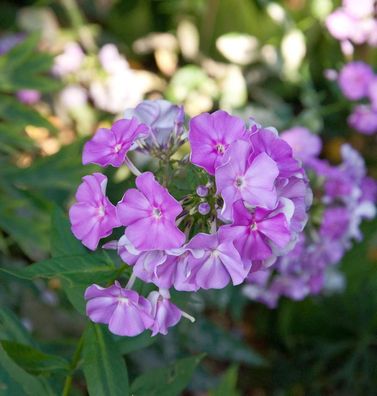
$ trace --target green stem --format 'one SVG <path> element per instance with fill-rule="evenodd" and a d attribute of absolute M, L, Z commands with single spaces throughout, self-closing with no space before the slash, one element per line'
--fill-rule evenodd
<path fill-rule="evenodd" d="M 82 13 L 75 0 L 60 0 L 67 13 L 72 25 L 76 32 L 82 44 L 88 53 L 96 53 L 96 45 L 92 33 L 85 22 L 84 17 Z"/>
<path fill-rule="evenodd" d="M 70 392 L 72 384 L 73 379 L 73 375 L 77 367 L 80 360 L 82 348 L 83 348 L 84 337 L 84 333 L 83 333 L 78 343 L 71 362 L 70 367 L 69 373 L 66 377 L 62 394 L 62 396 L 68 396 Z"/>

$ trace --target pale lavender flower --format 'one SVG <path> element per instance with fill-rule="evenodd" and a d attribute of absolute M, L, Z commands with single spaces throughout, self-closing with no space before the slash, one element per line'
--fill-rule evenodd
<path fill-rule="evenodd" d="M 87 288 L 85 294 L 85 299 L 87 300 L 86 311 L 87 316 L 94 322 L 108 325 L 110 332 L 117 335 L 124 336 L 135 336 L 152 327 L 155 322 L 152 315 L 152 306 L 149 301 L 134 291 L 121 287 L 119 283 L 115 282 L 113 286 L 106 288 L 94 284 Z"/>
<path fill-rule="evenodd" d="M 204 185 L 199 185 L 196 190 L 196 192 L 198 196 L 203 198 L 207 196 L 209 191 L 208 187 Z"/>
<path fill-rule="evenodd" d="M 170 300 L 170 296 L 168 291 L 164 290 L 160 290 L 160 292 L 153 291 L 148 295 L 148 299 L 151 304 L 152 309 L 151 310 L 152 317 L 154 318 L 154 324 L 150 327 L 152 331 L 152 337 L 160 333 L 164 335 L 168 334 L 168 328 L 176 325 L 180 320 L 182 316 L 182 311 L 174 304 Z"/>
<path fill-rule="evenodd" d="M 125 113 L 125 118 L 128 119 L 132 117 L 136 117 L 141 122 L 147 125 L 150 129 L 150 137 L 145 143 L 150 146 L 158 146 L 164 148 L 168 146 L 170 141 L 175 139 L 183 134 L 184 112 L 182 106 L 175 105 L 165 100 L 159 99 L 161 100 L 145 100 L 139 104 L 133 109 L 127 109 Z"/>
<path fill-rule="evenodd" d="M 186 248 L 196 252 L 196 256 L 190 256 L 189 261 L 194 269 L 194 281 L 199 288 L 208 289 L 217 289 L 224 288 L 230 282 L 237 285 L 243 282 L 250 270 L 251 262 L 242 260 L 239 254 L 227 232 L 221 227 L 218 233 L 212 234 L 208 234 L 200 233 L 194 236 L 188 244 Z"/>
<path fill-rule="evenodd" d="M 198 205 L 198 212 L 202 215 L 206 215 L 210 212 L 211 208 L 209 204 L 207 202 L 203 202 Z"/>

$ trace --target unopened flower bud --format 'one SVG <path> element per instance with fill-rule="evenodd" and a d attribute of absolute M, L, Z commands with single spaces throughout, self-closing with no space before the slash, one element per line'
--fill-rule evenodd
<path fill-rule="evenodd" d="M 211 208 L 210 205 L 206 202 L 199 204 L 198 209 L 199 213 L 202 215 L 207 215 L 210 211 Z"/>
<path fill-rule="evenodd" d="M 206 197 L 208 194 L 208 187 L 207 187 L 204 185 L 199 185 L 196 190 L 197 195 L 200 197 Z"/>

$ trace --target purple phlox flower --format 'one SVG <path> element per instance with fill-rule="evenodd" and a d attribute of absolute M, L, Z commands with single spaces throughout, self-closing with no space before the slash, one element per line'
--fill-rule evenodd
<path fill-rule="evenodd" d="M 221 214 L 222 217 L 229 220 L 232 218 L 232 207 L 233 203 L 242 198 L 248 204 L 254 206 L 260 206 L 271 209 L 276 206 L 277 198 L 275 186 L 275 181 L 279 173 L 276 162 L 270 156 L 263 152 L 251 159 L 251 148 L 245 141 L 239 141 L 232 144 L 223 159 L 223 165 L 217 168 L 215 176 L 216 180 L 217 191 L 222 197 L 224 201 L 224 205 Z"/>
<path fill-rule="evenodd" d="M 280 296 L 276 291 L 269 287 L 269 282 L 271 275 L 271 271 L 267 269 L 268 270 L 259 271 L 251 273 L 248 278 L 248 283 L 241 289 L 244 295 L 252 300 L 260 302 L 264 304 L 270 308 L 276 308 L 278 300 Z"/>
<path fill-rule="evenodd" d="M 363 134 L 368 135 L 374 135 L 377 131 L 377 111 L 372 108 L 371 106 L 367 105 L 358 105 L 354 107 L 354 108 L 351 114 L 348 118 L 348 124 L 353 128 Z"/>
<path fill-rule="evenodd" d="M 176 218 L 182 211 L 182 207 L 177 200 L 169 194 L 167 190 L 156 181 L 154 175 L 150 172 L 145 172 L 136 178 L 136 183 L 137 189 L 129 189 L 124 195 L 122 199 L 117 206 L 117 211 L 119 219 L 123 225 L 127 227 L 125 233 L 128 239 L 136 249 L 141 251 L 173 249 L 182 246 L 185 240 L 185 234 L 179 230 L 175 223 Z"/>
<path fill-rule="evenodd" d="M 277 133 L 269 129 L 262 129 L 255 133 L 250 135 L 250 140 L 253 149 L 252 156 L 255 157 L 261 153 L 265 153 L 275 161 L 279 170 L 279 177 L 288 177 L 294 175 L 298 172 L 302 172 L 300 165 L 293 155 L 292 149 L 289 144 L 280 138 Z"/>
<path fill-rule="evenodd" d="M 343 144 L 341 147 L 341 156 L 343 161 L 339 168 L 352 180 L 354 184 L 359 184 L 363 179 L 366 175 L 366 168 L 365 163 L 363 158 L 358 151 L 354 149 L 351 145 L 347 144 Z"/>
<path fill-rule="evenodd" d="M 364 177 L 361 184 L 361 189 L 362 193 L 361 200 L 363 202 L 367 201 L 365 202 L 377 203 L 377 181 L 371 177 Z"/>
<path fill-rule="evenodd" d="M 180 320 L 182 316 L 181 310 L 174 304 L 170 300 L 170 296 L 168 290 L 160 290 L 160 292 L 152 291 L 148 296 L 148 300 L 150 301 L 152 308 L 151 312 L 154 319 L 154 323 L 151 327 L 152 333 L 152 337 L 160 333 L 166 335 L 168 332 L 168 328 L 176 325 Z"/>
<path fill-rule="evenodd" d="M 252 212 L 247 209 L 240 199 L 233 206 L 233 216 L 234 220 L 233 224 L 223 227 L 224 236 L 232 240 L 240 255 L 243 261 L 264 260 L 271 258 L 274 255 L 274 251 L 285 248 L 291 239 L 291 234 L 287 220 L 283 213 L 276 213 L 276 211 L 271 211 L 258 207 Z"/>
<path fill-rule="evenodd" d="M 342 239 L 347 233 L 350 221 L 348 208 L 344 207 L 330 207 L 325 210 L 323 216 L 320 230 L 320 234 L 322 238 L 338 239 Z"/>
<path fill-rule="evenodd" d="M 144 136 L 148 133 L 148 127 L 144 124 L 140 124 L 136 118 L 132 118 L 131 120 L 119 120 L 114 123 L 110 129 L 104 128 L 100 128 L 91 139 L 85 145 L 83 151 L 83 164 L 95 163 L 103 167 L 110 165 L 117 167 L 121 166 L 125 160 L 126 154 L 132 147 L 136 140 L 137 139 Z"/>
<path fill-rule="evenodd" d="M 120 224 L 118 220 L 115 207 L 106 196 L 107 177 L 99 173 L 93 173 L 95 174 L 83 177 L 83 182 L 78 188 L 76 194 L 76 203 L 70 208 L 69 215 L 71 223 L 71 229 L 76 238 L 82 241 L 85 246 L 92 250 L 96 249 L 100 239 L 109 236 L 112 232 L 113 228 L 118 227 Z"/>
<path fill-rule="evenodd" d="M 353 61 L 355 62 L 350 62 L 343 67 L 339 74 L 338 81 L 340 88 L 342 92 L 345 97 L 351 100 L 358 100 L 363 98 L 368 95 L 368 88 L 374 76 L 372 68 L 367 64 L 363 62 L 359 61 Z"/>
<path fill-rule="evenodd" d="M 224 111 L 219 110 L 211 114 L 207 113 L 203 113 L 191 119 L 189 127 L 189 140 L 191 147 L 191 162 L 196 165 L 205 169 L 209 174 L 214 175 L 216 169 L 222 162 L 223 157 L 230 144 L 243 137 L 245 133 L 245 126 L 243 120 L 237 117 L 230 115 Z"/>
<path fill-rule="evenodd" d="M 86 313 L 91 320 L 96 323 L 108 324 L 109 330 L 114 334 L 122 336 L 135 336 L 150 328 L 154 325 L 154 320 L 152 316 L 152 307 L 150 302 L 133 290 L 122 288 L 117 281 L 115 284 L 107 288 L 103 288 L 95 284 L 92 285 L 86 289 L 85 298 L 87 300 Z"/>
<path fill-rule="evenodd" d="M 184 111 L 182 106 L 175 105 L 165 100 L 145 100 L 138 105 L 133 109 L 127 109 L 125 113 L 125 118 L 128 119 L 132 117 L 136 117 L 141 122 L 147 125 L 150 129 L 150 136 L 145 143 L 152 146 L 156 144 L 161 147 L 167 147 L 169 142 L 173 138 L 178 137 L 183 133 L 184 115 Z"/>
<path fill-rule="evenodd" d="M 207 289 L 219 289 L 223 288 L 230 282 L 237 285 L 243 282 L 250 270 L 251 265 L 251 261 L 243 262 L 231 239 L 227 238 L 227 233 L 224 234 L 221 227 L 218 232 L 214 234 L 208 234 L 200 233 L 194 236 L 191 241 L 187 244 L 187 248 L 196 251 L 196 257 L 193 256 L 189 259 L 195 269 L 195 282 L 200 288 Z"/>
<path fill-rule="evenodd" d="M 23 103 L 25 104 L 32 105 L 38 102 L 41 98 L 41 94 L 39 91 L 32 89 L 25 89 L 17 91 L 16 95 L 18 100 Z"/>
<path fill-rule="evenodd" d="M 290 129 L 286 130 L 281 133 L 281 138 L 289 144 L 292 148 L 294 157 L 301 160 L 304 163 L 309 159 L 316 157 L 320 154 L 322 148 L 322 144 L 321 139 L 317 136 L 311 133 L 306 127 L 297 126 Z"/>

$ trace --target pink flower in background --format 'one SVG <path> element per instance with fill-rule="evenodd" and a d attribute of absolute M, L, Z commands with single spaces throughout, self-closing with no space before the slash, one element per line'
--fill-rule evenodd
<path fill-rule="evenodd" d="M 115 167 L 118 167 L 122 165 L 125 159 L 126 154 L 132 146 L 137 138 L 147 135 L 148 129 L 146 125 L 140 123 L 135 117 L 130 120 L 118 120 L 112 125 L 111 129 L 101 128 L 97 131 L 93 138 L 86 143 L 83 150 L 83 165 L 94 163 L 104 167 L 104 166 L 111 165 Z"/>
<path fill-rule="evenodd" d="M 352 113 L 348 118 L 348 122 L 351 127 L 362 133 L 366 135 L 371 135 L 377 132 L 377 111 L 373 110 L 370 106 L 366 105 L 359 105 L 354 108 Z"/>
<path fill-rule="evenodd" d="M 371 67 L 367 64 L 363 62 L 359 61 L 355 61 L 347 64 L 343 67 L 339 74 L 338 81 L 340 88 L 342 92 L 345 97 L 351 100 L 358 100 L 363 98 L 368 95 L 368 89 L 369 85 L 372 81 L 374 75 Z"/>
<path fill-rule="evenodd" d="M 290 129 L 286 130 L 281 133 L 281 138 L 288 143 L 291 147 L 293 151 L 293 155 L 305 163 L 306 161 L 318 156 L 320 154 L 322 147 L 322 143 L 320 138 L 316 135 L 310 132 L 306 127 L 297 126 Z"/>
<path fill-rule="evenodd" d="M 135 336 L 150 328 L 155 323 L 151 313 L 152 309 L 151 303 L 146 299 L 133 290 L 122 288 L 118 282 L 106 289 L 94 284 L 87 288 L 85 292 L 85 299 L 87 300 L 86 313 L 91 320 L 96 323 L 108 324 L 109 330 L 114 334 L 122 336 Z"/>
<path fill-rule="evenodd" d="M 277 197 L 274 183 L 279 173 L 276 163 L 265 153 L 260 154 L 252 160 L 250 160 L 251 152 L 251 148 L 246 141 L 239 141 L 232 144 L 224 157 L 224 164 L 216 169 L 216 180 L 217 192 L 224 198 L 224 205 L 221 213 L 224 218 L 228 219 L 232 219 L 232 206 L 234 202 L 242 198 L 249 205 L 265 207 L 271 209 L 276 206 Z"/>
<path fill-rule="evenodd" d="M 203 168 L 212 175 L 215 175 L 215 170 L 221 163 L 224 155 L 230 144 L 243 137 L 246 131 L 243 120 L 237 117 L 230 115 L 224 111 L 219 110 L 211 114 L 207 113 L 203 113 L 191 119 L 189 127 L 189 140 L 191 147 L 191 162 L 196 165 Z"/>
<path fill-rule="evenodd" d="M 168 328 L 176 325 L 180 320 L 182 316 L 182 313 L 180 309 L 170 301 L 170 299 L 162 292 L 152 291 L 148 296 L 148 300 L 151 305 L 151 312 L 154 322 L 151 327 L 153 337 L 159 333 L 165 335 L 168 333 Z"/>
<path fill-rule="evenodd" d="M 105 195 L 106 193 L 107 177 L 99 173 L 94 173 L 93 175 L 85 176 L 82 183 L 78 188 L 76 195 L 76 203 L 70 208 L 69 215 L 71 223 L 71 229 L 76 238 L 82 241 L 85 246 L 92 250 L 96 249 L 100 239 L 109 236 L 114 228 L 120 226 L 116 213 L 116 209 Z"/>
<path fill-rule="evenodd" d="M 332 36 L 338 40 L 343 41 L 348 39 L 350 34 L 351 29 L 354 28 L 355 20 L 352 16 L 347 13 L 342 9 L 337 9 L 327 17 L 326 22 L 326 26 Z"/>
<path fill-rule="evenodd" d="M 32 105 L 38 102 L 41 98 L 41 94 L 39 91 L 31 89 L 25 89 L 17 91 L 16 95 L 18 100 L 23 103 L 25 104 Z"/>
<path fill-rule="evenodd" d="M 245 262 L 257 260 L 265 260 L 269 258 L 273 255 L 272 247 L 283 248 L 288 244 L 291 238 L 291 234 L 289 228 L 286 218 L 283 213 L 277 213 L 257 207 L 254 212 L 250 212 L 241 201 L 237 201 L 233 206 L 234 221 L 231 225 L 222 227 L 224 233 L 224 237 L 231 239 Z"/>
<path fill-rule="evenodd" d="M 176 218 L 182 211 L 182 206 L 170 195 L 168 191 L 155 180 L 154 175 L 150 172 L 145 172 L 136 178 L 136 183 L 137 189 L 129 189 L 117 207 L 118 216 L 122 224 L 127 227 L 125 233 L 126 236 L 136 249 L 141 251 L 150 250 L 162 250 L 181 247 L 185 240 L 185 234 L 179 230 L 175 223 Z"/>
<path fill-rule="evenodd" d="M 226 236 L 220 227 L 219 233 L 209 234 L 200 233 L 194 236 L 191 241 L 187 244 L 187 249 L 197 252 L 196 257 L 192 256 L 189 261 L 194 269 L 194 278 L 197 286 L 204 289 L 221 289 L 231 282 L 235 285 L 242 283 L 250 270 L 251 262 L 244 263 L 241 258 L 231 239 Z"/>
<path fill-rule="evenodd" d="M 356 18 L 364 18 L 370 16 L 372 16 L 375 10 L 375 0 L 343 0 L 343 5 L 345 12 L 346 12 L 350 15 L 354 16 Z"/>

